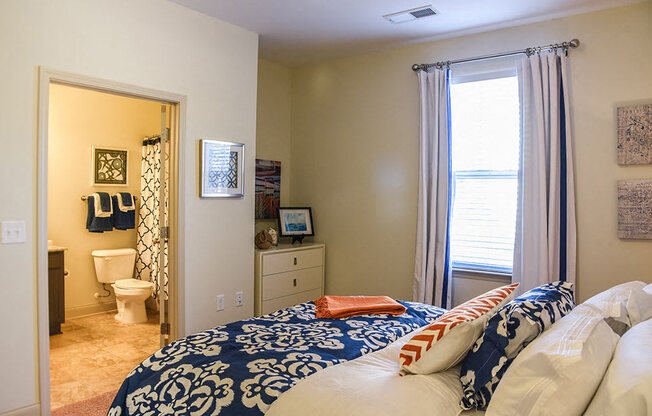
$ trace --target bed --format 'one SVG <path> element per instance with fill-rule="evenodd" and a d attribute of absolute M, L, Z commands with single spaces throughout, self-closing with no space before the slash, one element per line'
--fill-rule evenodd
<path fill-rule="evenodd" d="M 127 376 L 109 409 L 109 416 L 176 414 L 211 415 L 264 415 L 276 399 L 300 380 L 328 367 L 343 363 L 384 348 L 441 316 L 446 310 L 437 307 L 416 303 L 399 301 L 407 311 L 398 317 L 384 314 L 359 316 L 335 320 L 315 318 L 315 307 L 312 301 L 266 315 L 221 326 L 177 340 L 146 359 Z"/>
<path fill-rule="evenodd" d="M 433 414 L 439 416 L 543 415 L 548 414 L 579 415 L 652 415 L 652 286 L 642 282 L 629 282 L 610 289 L 573 308 L 534 338 L 527 341 L 502 374 L 486 411 L 461 409 L 466 391 L 462 375 L 470 355 L 481 350 L 481 339 L 487 337 L 494 320 L 526 298 L 525 309 L 533 309 L 527 293 L 501 307 L 484 327 L 482 334 L 461 363 L 443 371 L 399 376 L 399 353 L 414 335 L 443 321 L 453 312 L 418 303 L 399 301 L 406 309 L 405 313 L 395 316 L 385 314 L 365 315 L 341 319 L 316 319 L 314 303 L 309 302 L 266 315 L 224 325 L 177 340 L 146 359 L 127 376 L 109 409 L 109 416 L 142 415 L 201 415 L 336 416 L 340 415 L 375 416 Z"/>

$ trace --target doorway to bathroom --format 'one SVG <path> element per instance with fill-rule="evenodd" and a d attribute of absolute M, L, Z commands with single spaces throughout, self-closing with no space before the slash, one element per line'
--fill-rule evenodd
<path fill-rule="evenodd" d="M 39 332 L 41 405 L 56 414 L 86 413 L 88 408 L 110 401 L 128 373 L 142 361 L 178 335 L 179 181 L 180 111 L 184 97 L 68 74 L 42 70 L 40 96 L 40 116 L 39 229 Z"/>

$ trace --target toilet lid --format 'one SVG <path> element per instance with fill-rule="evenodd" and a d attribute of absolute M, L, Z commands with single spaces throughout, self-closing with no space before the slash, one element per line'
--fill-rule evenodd
<path fill-rule="evenodd" d="M 121 279 L 123 280 L 118 280 L 114 282 L 115 286 L 121 289 L 138 289 L 153 288 L 153 283 L 137 279 Z"/>

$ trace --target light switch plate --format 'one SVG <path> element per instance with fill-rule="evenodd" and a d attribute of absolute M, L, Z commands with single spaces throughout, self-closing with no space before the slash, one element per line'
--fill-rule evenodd
<path fill-rule="evenodd" d="M 224 310 L 225 307 L 224 302 L 224 294 L 219 294 L 221 295 L 217 295 L 217 311 L 221 311 Z"/>
<path fill-rule="evenodd" d="M 2 244 L 11 244 L 26 243 L 26 221 L 2 221 L 0 224 L 1 231 L 0 231 L 2 242 Z"/>

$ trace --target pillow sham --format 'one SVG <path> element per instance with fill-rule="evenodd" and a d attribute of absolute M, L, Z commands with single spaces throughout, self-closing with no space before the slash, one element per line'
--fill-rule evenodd
<path fill-rule="evenodd" d="M 593 306 L 581 304 L 534 340 L 516 356 L 497 386 L 486 411 L 486 416 L 505 415 L 581 415 L 589 404 L 604 375 L 620 337 L 616 334 L 605 320 L 606 316 L 598 311 Z"/>
<path fill-rule="evenodd" d="M 462 362 L 460 378 L 464 391 L 464 395 L 460 404 L 463 409 L 468 410 L 477 408 L 485 410 L 498 383 L 512 361 L 523 348 L 559 319 L 569 313 L 575 306 L 572 283 L 559 281 L 535 288 L 523 294 L 505 305 L 489 320 L 486 328 Z"/>
<path fill-rule="evenodd" d="M 611 362 L 608 367 L 603 379 L 585 414 L 586 416 L 603 415 L 641 415 L 652 414 L 652 360 L 650 360 L 650 351 L 652 351 L 652 320 L 647 320 L 636 325 L 624 334 L 617 346 Z"/>
<path fill-rule="evenodd" d="M 410 339 L 402 348 L 400 354 L 400 367 L 399 371 L 400 375 L 413 374 L 428 374 L 445 370 L 459 363 L 464 356 L 473 345 L 475 341 L 482 332 L 485 324 L 495 311 L 511 299 L 518 283 L 491 290 L 456 307 L 447 312 Z"/>
<path fill-rule="evenodd" d="M 646 284 L 640 281 L 629 281 L 615 286 L 597 294 L 582 303 L 584 305 L 589 306 L 602 315 L 612 317 L 617 320 L 625 323 L 629 326 L 636 324 L 630 318 L 630 314 L 634 315 L 634 320 L 639 319 L 641 314 L 637 309 L 638 307 L 637 302 L 629 302 L 633 294 L 638 293 L 639 295 L 646 294 L 643 290 Z"/>

